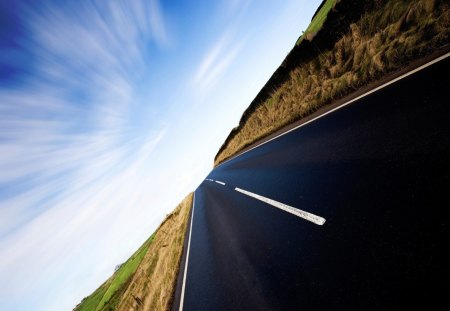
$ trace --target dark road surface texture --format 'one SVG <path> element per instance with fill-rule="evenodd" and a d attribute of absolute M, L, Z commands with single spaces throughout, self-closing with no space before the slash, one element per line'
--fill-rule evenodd
<path fill-rule="evenodd" d="M 183 310 L 330 310 L 403 309 L 408 306 L 421 305 L 448 308 L 445 296 L 439 294 L 449 286 L 447 271 L 449 222 L 446 211 L 450 206 L 450 129 L 449 82 L 450 62 L 448 58 L 334 112 L 229 161 L 214 169 L 204 181 L 195 192 L 195 207 L 185 289 Z M 236 191 L 236 187 L 264 196 L 324 218 L 326 222 L 321 226 Z"/>

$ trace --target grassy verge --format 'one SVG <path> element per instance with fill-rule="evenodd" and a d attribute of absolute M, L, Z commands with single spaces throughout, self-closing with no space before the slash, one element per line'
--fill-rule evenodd
<path fill-rule="evenodd" d="M 378 1 L 361 0 L 356 3 L 349 0 L 340 0 L 329 13 L 321 31 L 310 41 L 304 40 L 295 48 L 245 112 L 237 128 L 232 131 L 216 156 L 215 166 L 236 154 L 247 146 L 283 127 L 308 115 L 325 105 L 330 103 L 381 77 L 402 67 L 409 62 L 423 57 L 442 47 L 450 45 L 450 5 L 447 1 L 431 0 L 418 0 L 412 1 L 400 0 Z"/>
<path fill-rule="evenodd" d="M 314 16 L 311 22 L 300 38 L 298 39 L 297 44 L 297 45 L 301 43 L 304 39 L 308 40 L 312 40 L 313 38 L 322 27 L 326 19 L 329 12 L 333 7 L 335 4 L 337 0 L 324 0 L 320 7 Z"/>
<path fill-rule="evenodd" d="M 155 232 L 107 281 L 88 297 L 84 299 L 74 310 L 79 311 L 137 310 L 141 309 L 162 310 L 168 310 L 170 305 L 174 290 L 181 257 L 188 216 L 192 203 L 192 194 L 189 194 L 163 222 Z"/>

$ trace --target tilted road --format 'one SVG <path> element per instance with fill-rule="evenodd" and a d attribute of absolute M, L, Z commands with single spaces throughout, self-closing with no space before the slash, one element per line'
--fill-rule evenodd
<path fill-rule="evenodd" d="M 449 286 L 446 272 L 449 261 L 448 249 L 450 196 L 450 112 L 449 89 L 450 59 L 440 61 L 220 165 L 212 171 L 196 190 L 194 203 L 174 306 L 174 310 L 270 310 L 403 309 L 407 306 L 420 305 L 447 307 L 446 297 L 439 294 Z"/>

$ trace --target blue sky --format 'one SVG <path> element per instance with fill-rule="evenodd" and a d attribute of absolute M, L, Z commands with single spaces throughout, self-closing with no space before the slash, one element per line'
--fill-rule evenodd
<path fill-rule="evenodd" d="M 111 275 L 116 265 L 126 260 L 155 229 L 161 221 L 189 192 L 193 191 L 212 168 L 213 158 L 230 131 L 237 124 L 242 113 L 284 58 L 309 22 L 320 1 L 219 0 L 215 1 L 157 1 L 4 1 L 0 1 L 0 280 L 0 305 L 2 310 L 70 310 Z"/>

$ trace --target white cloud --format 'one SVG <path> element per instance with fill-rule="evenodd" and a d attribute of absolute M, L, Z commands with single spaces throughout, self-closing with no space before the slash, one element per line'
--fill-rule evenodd
<path fill-rule="evenodd" d="M 77 3 L 77 10 L 49 5 L 38 11 L 30 8 L 23 15 L 31 32 L 18 51 L 26 51 L 35 60 L 21 84 L 9 87 L 0 86 L 0 279 L 0 304 L 2 310 L 57 310 L 70 309 L 109 275 L 115 265 L 126 259 L 160 222 L 168 207 L 160 196 L 161 187 L 149 187 L 158 173 L 157 166 L 148 162 L 157 147 L 161 145 L 167 131 L 167 123 L 149 114 L 147 123 L 135 123 L 134 109 L 139 106 L 144 112 L 151 104 L 139 92 L 139 86 L 151 73 L 148 61 L 148 46 L 165 47 L 170 40 L 163 12 L 157 0 L 150 1 Z"/>
<path fill-rule="evenodd" d="M 98 285 L 100 276 L 104 279 L 113 265 L 118 263 L 123 252 L 111 253 L 112 245 L 124 239 L 122 232 L 127 232 L 127 244 L 136 247 L 142 240 L 142 234 L 149 235 L 149 229 L 161 220 L 161 211 L 155 213 L 155 218 L 149 218 L 150 205 L 159 206 L 157 189 L 152 190 L 148 188 L 151 183 L 151 171 L 145 168 L 147 160 L 164 135 L 164 130 L 137 151 L 136 160 L 122 170 L 110 174 L 111 167 L 120 156 L 120 149 L 117 156 L 113 154 L 107 159 L 101 157 L 97 163 L 95 159 L 86 166 L 82 165 L 70 180 L 63 179 L 65 189 L 59 199 L 44 207 L 44 211 L 21 226 L 20 230 L 7 235 L 2 235 L 0 254 L 0 274 L 5 281 L 0 285 L 1 293 L 11 301 L 18 301 L 25 295 L 33 296 L 35 292 L 49 291 L 56 286 L 61 286 L 60 300 L 65 295 L 72 296 L 66 301 L 57 300 L 45 306 L 45 310 L 60 309 L 60 303 L 75 303 L 74 296 L 63 284 L 71 284 L 83 270 L 92 266 L 99 267 L 101 273 L 87 276 L 82 282 Z M 8 205 L 14 207 L 12 211 L 20 215 L 1 215 L 2 219 L 16 220 L 31 207 L 40 208 L 34 203 L 54 189 L 54 184 L 47 182 L 42 186 L 32 189 L 29 194 L 17 196 Z M 94 261 L 80 265 L 80 258 L 86 258 Z M 23 203 L 23 208 L 17 209 Z M 140 229 L 130 230 L 130 227 Z M 82 254 L 87 251 L 92 254 Z"/>
<path fill-rule="evenodd" d="M 224 34 L 217 42 L 206 54 L 203 58 L 193 78 L 193 85 L 202 93 L 207 93 L 220 79 L 226 72 L 231 65 L 245 43 L 246 39 L 242 39 L 237 43 L 232 43 L 229 34 Z"/>

